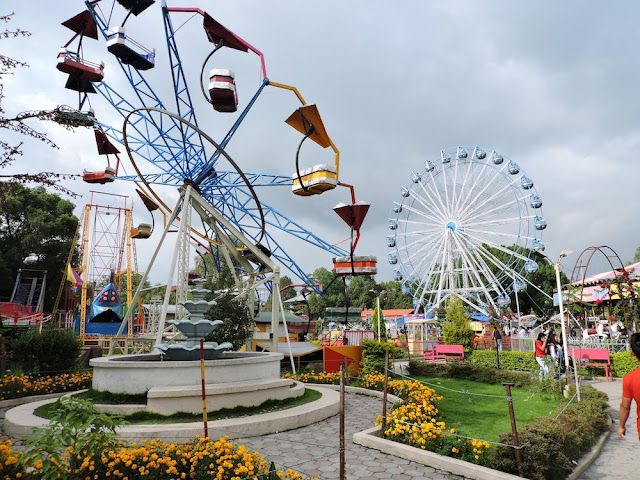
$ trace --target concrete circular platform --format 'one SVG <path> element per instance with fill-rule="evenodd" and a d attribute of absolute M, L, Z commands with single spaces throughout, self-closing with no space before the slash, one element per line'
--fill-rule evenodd
<path fill-rule="evenodd" d="M 274 412 L 244 417 L 212 421 L 208 422 L 209 437 L 214 438 L 226 435 L 230 438 L 269 434 L 306 426 L 323 420 L 339 413 L 340 403 L 339 393 L 333 390 L 317 386 L 307 387 L 320 392 L 323 396 L 315 401 L 299 406 Z M 203 435 L 203 422 L 188 423 L 136 425 L 128 425 L 118 428 L 117 433 L 122 440 L 137 441 L 144 439 L 160 439 L 166 442 L 179 443 L 191 440 L 197 435 Z M 20 405 L 7 411 L 4 420 L 4 431 L 10 437 L 21 438 L 32 433 L 33 428 L 47 426 L 47 420 L 35 415 L 34 410 L 42 405 L 56 401 L 55 398 Z"/>

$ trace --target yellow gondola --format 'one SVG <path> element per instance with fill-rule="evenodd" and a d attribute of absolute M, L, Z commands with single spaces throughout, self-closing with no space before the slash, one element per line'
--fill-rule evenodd
<path fill-rule="evenodd" d="M 308 138 L 324 148 L 333 146 L 315 104 L 302 106 L 292 113 L 285 122 L 305 135 L 300 143 L 296 157 L 296 172 L 292 175 L 293 179 L 292 192 L 297 195 L 304 196 L 319 194 L 335 188 L 338 182 L 337 156 L 335 166 L 320 164 L 301 171 L 298 166 L 299 153 L 302 142 Z"/>
<path fill-rule="evenodd" d="M 131 237 L 135 239 L 146 239 L 150 237 L 152 232 L 152 225 L 143 223 L 131 228 Z"/>

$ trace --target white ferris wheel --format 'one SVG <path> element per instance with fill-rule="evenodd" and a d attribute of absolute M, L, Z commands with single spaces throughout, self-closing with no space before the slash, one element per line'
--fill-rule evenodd
<path fill-rule="evenodd" d="M 410 181 L 401 187 L 399 201 L 394 201 L 388 221 L 389 234 L 386 239 L 389 248 L 388 261 L 393 267 L 393 276 L 414 296 L 414 304 L 423 308 L 428 313 L 437 313 L 452 295 L 458 296 L 475 312 L 486 314 L 490 307 L 496 312 L 510 305 L 510 293 L 524 290 L 527 286 L 525 276 L 538 270 L 538 263 L 530 257 L 533 252 L 542 252 L 545 248 L 541 232 L 548 226 L 542 214 L 542 200 L 535 190 L 533 182 L 517 164 L 496 151 L 475 146 L 458 146 L 443 151 L 425 162 L 424 168 L 418 172 L 412 172 Z"/>

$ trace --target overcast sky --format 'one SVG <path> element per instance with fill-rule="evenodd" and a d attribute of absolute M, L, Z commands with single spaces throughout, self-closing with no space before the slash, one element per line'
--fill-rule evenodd
<path fill-rule="evenodd" d="M 242 0 L 234 1 L 168 1 L 170 6 L 199 7 L 264 53 L 270 80 L 296 86 L 308 102 L 318 104 L 326 128 L 341 153 L 341 181 L 355 185 L 357 199 L 371 203 L 357 254 L 378 256 L 378 282 L 392 279 L 385 242 L 389 210 L 413 172 L 424 169 L 424 159 L 454 145 L 479 145 L 498 151 L 521 166 L 544 201 L 546 254 L 555 259 L 565 248 L 575 252 L 562 262 L 567 274 L 585 247 L 608 245 L 627 263 L 638 245 L 639 175 L 640 111 L 637 20 L 640 7 L 637 1 L 424 1 L 402 2 L 328 0 L 321 2 Z M 77 106 L 76 94 L 64 88 L 66 76 L 55 69 L 57 51 L 73 34 L 59 24 L 85 9 L 84 2 L 73 0 L 19 2 L 8 0 L 1 13 L 16 13 L 9 27 L 32 31 L 32 37 L 1 39 L 1 53 L 29 62 L 29 68 L 17 70 L 15 75 L 4 79 L 6 96 L 2 105 L 8 115 L 27 109 L 53 108 L 62 104 Z M 245 171 L 289 175 L 294 171 L 295 151 L 300 137 L 282 122 L 299 105 L 289 92 L 271 89 L 252 111 L 228 150 Z M 60 148 L 54 151 L 28 139 L 14 172 L 50 170 L 73 173 L 102 168 L 104 162 L 97 156 L 92 132 L 83 128 L 71 133 L 54 126 L 40 125 Z M 331 209 L 338 202 L 349 202 L 348 190 L 340 187 L 319 197 L 298 198 L 283 188 L 259 192 L 260 198 L 331 243 L 345 239 L 350 231 Z M 200 19 L 193 19 L 180 28 L 178 40 L 186 74 L 192 85 L 200 123 L 214 139 L 222 139 L 234 115 L 217 114 L 201 98 L 197 84 L 201 65 L 211 48 L 203 34 Z M 159 2 L 127 23 L 127 34 L 158 51 L 157 67 L 148 75 L 154 89 L 169 102 L 171 85 Z M 241 108 L 255 91 L 261 79 L 256 55 L 223 51 L 209 67 L 235 69 Z M 85 58 L 105 62 L 105 80 L 127 98 L 133 98 L 131 89 L 101 41 L 85 40 Z M 331 254 L 284 239 L 283 244 L 306 272 L 322 266 L 331 269 Z M 122 121 L 98 94 L 90 100 L 99 120 L 121 128 Z M 300 163 L 332 162 L 332 153 L 304 146 Z M 106 190 L 77 180 L 66 185 L 84 196 L 74 201 L 79 209 L 89 201 L 89 190 Z M 116 182 L 107 188 L 116 193 L 134 195 L 132 183 Z M 152 239 L 137 251 L 141 269 L 147 265 Z M 135 204 L 136 222 L 149 221 L 147 211 Z M 165 282 L 166 271 L 160 267 L 151 275 L 154 282 Z M 114 19 L 122 20 L 122 10 L 116 2 Z M 99 3 L 106 13 L 111 9 L 111 0 Z M 176 202 L 174 191 L 166 193 L 168 203 Z"/>

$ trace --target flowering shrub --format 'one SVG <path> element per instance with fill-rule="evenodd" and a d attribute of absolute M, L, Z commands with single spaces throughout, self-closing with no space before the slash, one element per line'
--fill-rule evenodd
<path fill-rule="evenodd" d="M 32 395 L 46 394 L 79 390 L 91 387 L 92 376 L 92 372 L 86 371 L 81 372 L 51 376 L 23 375 L 5 375 L 0 378 L 0 400 L 19 398 Z"/>

